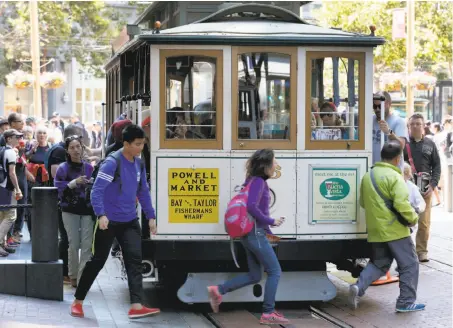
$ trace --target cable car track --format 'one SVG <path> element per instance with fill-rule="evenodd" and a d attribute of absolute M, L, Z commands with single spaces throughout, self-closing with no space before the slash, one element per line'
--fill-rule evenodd
<path fill-rule="evenodd" d="M 327 328 L 331 327 L 350 328 L 354 328 L 351 325 L 333 316 L 318 308 L 311 306 L 300 311 L 301 318 L 293 319 L 289 315 L 291 323 L 287 324 L 273 325 L 261 325 L 259 322 L 259 315 L 248 311 L 236 311 L 217 313 L 219 314 L 211 313 L 204 313 L 203 315 L 215 328 L 240 328 L 245 327 L 249 328 L 268 327 L 297 328 L 302 327 L 307 328 L 312 327 Z M 294 317 L 294 312 L 292 312 L 292 313 Z"/>

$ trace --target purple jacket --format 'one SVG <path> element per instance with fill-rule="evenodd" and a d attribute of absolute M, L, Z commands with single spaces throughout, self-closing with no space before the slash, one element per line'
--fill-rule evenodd
<path fill-rule="evenodd" d="M 266 181 L 260 177 L 254 177 L 250 179 L 247 179 L 246 183 L 250 182 L 251 183 L 249 191 L 247 207 L 248 212 L 256 219 L 256 228 L 263 228 L 268 234 L 272 234 L 269 225 L 274 225 L 274 219 L 270 217 L 269 210 L 271 197 L 270 196 L 270 191 Z"/>
<path fill-rule="evenodd" d="M 86 203 L 85 198 L 85 186 L 78 186 L 72 190 L 67 186 L 71 181 L 85 174 L 89 180 L 93 171 L 93 167 L 87 162 L 83 162 L 82 165 L 73 163 L 63 162 L 58 167 L 54 181 L 54 186 L 58 188 L 58 194 L 62 211 L 72 213 L 74 214 L 87 215 L 91 213 L 90 209 L 91 205 Z M 78 202 L 77 206 L 71 206 L 68 202 L 68 197 L 65 197 L 65 193 L 67 196 L 70 191 L 70 198 L 74 197 L 78 198 Z"/>

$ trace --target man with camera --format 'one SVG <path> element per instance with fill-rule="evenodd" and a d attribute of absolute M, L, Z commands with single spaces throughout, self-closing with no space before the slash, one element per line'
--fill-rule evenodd
<path fill-rule="evenodd" d="M 429 262 L 427 247 L 428 245 L 431 215 L 431 203 L 433 190 L 437 187 L 441 174 L 441 164 L 439 155 L 435 143 L 430 139 L 424 137 L 424 118 L 421 114 L 417 113 L 410 117 L 409 121 L 410 137 L 404 149 L 404 160 L 410 164 L 414 175 L 414 182 L 418 187 L 426 203 L 426 210 L 420 216 L 416 238 L 416 251 L 420 262 Z"/>

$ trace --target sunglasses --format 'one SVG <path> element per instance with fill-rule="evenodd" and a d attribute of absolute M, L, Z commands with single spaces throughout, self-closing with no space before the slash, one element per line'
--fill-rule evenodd
<path fill-rule="evenodd" d="M 82 138 L 82 136 L 74 135 L 70 136 L 65 139 L 65 142 L 70 142 L 76 140 L 81 140 Z"/>
<path fill-rule="evenodd" d="M 377 110 L 375 109 L 381 109 L 381 104 L 374 104 L 373 102 L 373 109 Z"/>
<path fill-rule="evenodd" d="M 320 114 L 321 119 L 322 118 L 326 116 L 330 118 L 333 116 L 333 113 L 324 113 Z"/>

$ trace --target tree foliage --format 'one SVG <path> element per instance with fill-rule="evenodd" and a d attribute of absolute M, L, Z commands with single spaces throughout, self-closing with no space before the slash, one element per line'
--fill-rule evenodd
<path fill-rule="evenodd" d="M 375 57 L 374 61 L 376 70 L 405 71 L 406 45 L 406 39 L 392 40 L 392 31 L 393 9 L 406 7 L 406 3 L 402 1 L 382 1 L 378 2 L 364 1 L 338 1 L 334 2 L 323 2 L 323 5 L 316 15 L 320 24 L 327 27 L 341 28 L 346 31 L 370 34 L 369 25 L 376 25 L 376 35 L 384 37 L 387 41 L 385 45 L 377 47 L 374 53 Z M 451 73 L 452 40 L 453 2 L 433 2 L 415 1 L 415 67 L 421 70 L 436 71 L 439 64 L 450 65 Z"/>
<path fill-rule="evenodd" d="M 80 64 L 96 75 L 102 75 L 102 66 L 111 54 L 111 42 L 124 24 L 121 14 L 116 9 L 104 7 L 104 1 L 38 1 L 38 15 L 40 38 L 41 61 L 56 56 L 69 60 L 74 56 Z M 16 66 L 21 63 L 31 64 L 30 43 L 30 27 L 29 4 L 26 0 L 16 2 L 3 2 L 0 6 L 1 12 L 8 13 L 0 18 L 0 47 L 4 48 L 5 65 Z"/>

